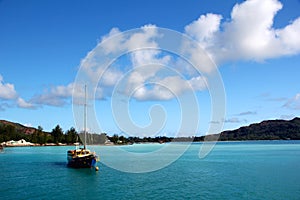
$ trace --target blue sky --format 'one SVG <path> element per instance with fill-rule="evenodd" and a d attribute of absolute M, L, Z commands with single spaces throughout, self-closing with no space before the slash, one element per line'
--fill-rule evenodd
<path fill-rule="evenodd" d="M 241 1 L 231 0 L 163 1 L 86 1 L 30 0 L 26 1 L 10 0 L 1 0 L 0 6 L 0 118 L 36 127 L 40 124 L 47 132 L 59 124 L 66 130 L 75 125 L 72 106 L 72 91 L 77 73 L 89 58 L 88 52 L 95 52 L 99 44 L 115 33 L 119 34 L 123 31 L 150 26 L 156 30 L 160 27 L 170 29 L 187 35 L 198 42 L 214 61 L 223 81 L 226 97 L 226 115 L 217 122 L 211 119 L 211 103 L 208 89 L 200 88 L 201 82 L 196 82 L 195 94 L 199 104 L 199 127 L 195 134 L 205 134 L 210 124 L 224 124 L 223 130 L 231 129 L 268 119 L 289 119 L 300 116 L 300 90 L 299 85 L 300 65 L 300 0 L 255 0 Z M 112 134 L 128 130 L 126 126 L 119 128 L 113 115 L 111 92 L 130 67 L 145 62 L 144 58 L 148 56 L 151 62 L 161 62 L 172 68 L 174 63 L 168 60 L 166 54 L 140 52 L 140 54 L 127 55 L 117 60 L 104 81 L 112 81 L 111 85 L 103 83 L 102 87 L 103 91 L 95 101 L 96 116 L 102 131 Z M 141 96 L 137 93 L 131 97 L 129 106 L 131 119 L 136 125 L 144 127 L 152 123 L 148 111 L 154 104 L 163 107 L 165 115 L 154 110 L 152 120 L 164 123 L 162 129 L 153 135 L 174 135 L 180 126 L 181 109 L 176 99 L 165 95 L 159 96 L 150 89 L 156 89 L 147 85 L 147 92 Z M 182 94 L 185 89 L 182 84 L 176 87 L 179 79 L 171 79 L 173 85 L 169 85 L 161 77 L 155 77 L 159 83 L 163 83 Z M 133 73 L 128 75 L 127 81 L 137 80 Z M 143 29 L 145 37 L 150 33 Z M 198 77 L 189 77 L 185 74 L 185 79 Z M 98 131 L 90 126 L 91 131 Z M 140 41 L 132 41 L 138 45 Z M 189 132 L 188 128 L 182 131 Z M 115 48 L 121 47 L 119 43 Z M 141 80 L 140 84 L 146 84 Z"/>

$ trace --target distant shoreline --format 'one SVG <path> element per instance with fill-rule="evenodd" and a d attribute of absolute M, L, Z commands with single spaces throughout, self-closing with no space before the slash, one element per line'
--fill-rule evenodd
<path fill-rule="evenodd" d="M 129 144 L 97 144 L 87 145 L 90 146 L 128 146 L 136 144 L 136 145 L 141 144 L 141 145 L 148 144 L 161 144 L 180 143 L 209 143 L 232 142 L 253 142 L 272 141 L 300 141 L 300 140 L 291 140 L 277 139 L 271 140 L 273 139 L 268 139 L 266 140 L 229 140 L 223 141 L 225 140 L 209 141 L 178 141 L 162 143 L 152 142 L 144 142 Z M 5 148 L 18 147 L 62 147 L 60 146 L 72 147 L 76 148 L 77 147 L 75 145 L 69 144 L 45 144 L 41 145 L 37 144 L 32 144 L 34 145 L 1 145 Z M 82 146 L 84 145 L 79 145 L 81 146 L 77 146 L 78 147 Z"/>
<path fill-rule="evenodd" d="M 176 137 L 168 136 L 144 137 L 143 138 L 137 137 L 126 137 L 122 135 L 115 134 L 111 136 L 106 133 L 96 134 L 98 133 L 87 133 L 87 143 L 93 143 L 97 145 L 102 145 L 107 146 L 118 145 L 116 146 L 124 145 L 154 143 L 183 142 L 205 142 L 228 141 L 241 141 L 286 140 L 300 140 L 300 117 L 296 117 L 291 120 L 266 120 L 259 123 L 256 123 L 233 130 L 229 130 L 216 134 L 193 136 L 174 136 Z M 83 142 L 80 140 L 82 133 L 78 134 L 74 128 L 71 128 L 64 134 L 58 124 L 51 133 L 43 132 L 41 127 L 38 129 L 25 127 L 23 125 L 3 120 L 0 120 L 0 142 L 6 146 L 71 146 Z M 13 141 L 17 138 L 24 138 L 18 141 Z"/>
<path fill-rule="evenodd" d="M 51 147 L 65 146 L 72 147 L 76 147 L 76 145 L 70 144 L 41 144 L 43 145 L 38 144 L 34 144 L 26 145 L 28 144 L 22 145 L 16 144 L 18 145 L 1 145 L 6 148 L 13 147 L 49 147 L 53 146 Z M 101 146 L 121 146 L 123 145 L 111 144 L 96 144 L 94 145 Z M 84 145 L 80 145 L 78 146 L 77 144 L 77 147 L 83 146 Z"/>

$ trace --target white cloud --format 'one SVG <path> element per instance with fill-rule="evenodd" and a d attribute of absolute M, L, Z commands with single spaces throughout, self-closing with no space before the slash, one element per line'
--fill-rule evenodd
<path fill-rule="evenodd" d="M 51 88 L 50 91 L 46 91 L 44 94 L 38 95 L 32 98 L 31 101 L 32 102 L 36 104 L 42 105 L 57 106 L 62 106 L 66 104 L 67 104 L 69 98 L 72 97 L 74 84 L 72 83 L 71 83 L 66 86 L 62 86 L 62 85 L 54 87 Z M 76 93 L 74 94 L 79 95 L 83 93 L 79 91 Z"/>
<path fill-rule="evenodd" d="M 251 115 L 255 115 L 258 113 L 255 111 L 245 111 L 247 112 L 242 112 L 236 115 L 239 115 L 237 116 Z"/>
<path fill-rule="evenodd" d="M 245 123 L 248 121 L 246 119 L 242 119 L 234 117 L 233 118 L 225 119 L 224 122 L 227 123 Z"/>
<path fill-rule="evenodd" d="M 157 47 L 157 43 L 153 42 L 153 38 L 158 37 L 156 27 L 157 26 L 149 24 L 141 27 L 142 32 L 136 33 L 127 38 L 120 32 L 118 28 L 112 28 L 108 35 L 104 36 L 98 45 L 99 46 L 100 44 L 106 54 L 114 53 L 124 51 L 122 50 L 135 49 L 139 49 L 142 47 L 154 48 Z M 93 51 L 94 52 L 98 51 L 96 47 Z M 111 37 L 113 37 L 113 39 L 106 40 Z"/>
<path fill-rule="evenodd" d="M 15 99 L 18 96 L 16 91 L 15 90 L 14 85 L 9 83 L 4 83 L 3 77 L 0 74 L 0 99 L 7 100 Z"/>
<path fill-rule="evenodd" d="M 192 66 L 200 72 L 203 73 L 209 74 L 213 72 L 216 68 L 215 64 L 212 59 L 214 59 L 214 55 L 208 51 L 204 51 L 206 50 L 202 48 L 204 47 L 197 44 L 188 42 L 184 42 L 182 51 L 187 57 L 195 66 Z"/>
<path fill-rule="evenodd" d="M 38 95 L 32 98 L 31 100 L 34 104 L 45 105 L 59 107 L 65 105 L 67 103 L 65 99 L 66 98 L 63 98 L 54 94 L 49 93 L 45 93 L 45 94 Z"/>
<path fill-rule="evenodd" d="M 18 106 L 19 108 L 32 109 L 36 108 L 36 106 L 32 103 L 26 101 L 18 95 L 18 94 L 15 89 L 14 84 L 8 83 L 4 83 L 4 80 L 2 76 L 0 75 L 0 110 L 3 111 L 7 108 L 10 107 Z M 4 101 L 3 104 L 1 101 Z"/>
<path fill-rule="evenodd" d="M 73 96 L 75 101 L 81 101 L 79 102 L 73 102 L 77 104 L 81 103 L 83 103 L 85 95 L 84 89 L 84 85 L 77 84 L 73 83 L 69 83 L 67 86 L 61 85 L 53 87 L 48 91 L 46 91 L 42 94 L 35 96 L 29 101 L 33 103 L 33 104 L 44 105 L 59 107 L 66 105 L 71 103 L 71 99 Z M 87 88 L 87 92 L 88 98 L 92 98 L 101 99 L 103 98 L 103 92 L 101 88 L 97 88 L 96 91 L 95 96 L 93 95 L 93 91 L 91 91 L 91 88 Z"/>
<path fill-rule="evenodd" d="M 300 51 L 300 36 L 299 38 L 300 30 L 300 18 L 298 18 L 295 20 L 290 24 L 284 28 L 276 31 L 276 33 L 281 40 L 283 48 L 284 47 L 285 54 L 294 54 Z"/>
<path fill-rule="evenodd" d="M 183 52 L 187 53 L 190 60 L 195 63 L 198 70 L 204 73 L 211 73 L 215 68 L 214 63 L 211 62 L 210 58 L 214 59 L 215 55 L 211 54 L 214 53 L 207 50 L 216 45 L 217 41 L 215 39 L 219 37 L 220 27 L 222 16 L 220 15 L 210 13 L 205 15 L 202 15 L 196 20 L 186 26 L 185 27 L 185 33 L 190 36 L 198 42 L 199 46 L 192 43 L 184 43 L 183 48 Z"/>
<path fill-rule="evenodd" d="M 212 40 L 214 36 L 219 30 L 220 24 L 222 17 L 221 15 L 218 15 L 210 13 L 205 15 L 201 15 L 198 19 L 193 22 L 185 27 L 185 32 L 190 36 L 195 39 L 202 45 L 203 45 L 204 47 L 212 45 L 209 43 L 214 42 L 210 40 Z"/>
<path fill-rule="evenodd" d="M 115 39 L 113 40 L 109 40 L 109 42 L 103 43 L 102 44 L 100 43 L 106 41 L 106 39 L 111 37 L 115 35 L 117 35 L 121 33 L 119 29 L 115 27 L 111 29 L 111 30 L 107 35 L 103 36 L 99 44 L 104 45 L 105 52 L 108 54 L 112 52 L 118 51 L 122 50 L 120 46 L 118 45 L 123 42 L 124 38 L 120 37 L 115 37 Z"/>
<path fill-rule="evenodd" d="M 117 82 L 123 75 L 124 74 L 120 71 L 112 69 L 107 69 L 106 71 L 102 73 L 101 80 L 101 84 L 104 86 L 114 86 Z"/>
<path fill-rule="evenodd" d="M 198 19 L 185 27 L 185 32 L 189 35 L 198 40 L 203 47 L 214 60 L 218 64 L 232 60 L 249 60 L 262 61 L 266 59 L 295 54 L 300 52 L 300 40 L 298 36 L 300 33 L 300 18 L 295 19 L 292 23 L 281 29 L 275 29 L 273 26 L 274 18 L 278 11 L 282 8 L 282 4 L 276 0 L 248 0 L 240 4 L 236 4 L 233 8 L 231 14 L 231 18 L 222 24 L 220 22 L 221 16 L 213 14 L 203 15 Z"/>
<path fill-rule="evenodd" d="M 208 85 L 206 84 L 208 84 L 206 78 L 203 76 L 197 76 L 199 77 L 194 77 L 189 80 L 188 81 L 188 82 L 195 91 L 201 91 L 206 89 Z"/>
<path fill-rule="evenodd" d="M 159 51 L 151 50 L 143 50 L 140 48 L 157 48 L 158 46 L 154 39 L 155 38 L 160 36 L 157 33 L 156 26 L 152 25 L 146 25 L 133 34 L 127 35 L 123 33 L 121 34 L 117 28 L 113 28 L 108 35 L 104 36 L 98 45 L 91 51 L 87 55 L 81 62 L 81 68 L 87 76 L 85 78 L 95 84 L 100 80 L 101 84 L 105 87 L 111 87 L 115 85 L 121 78 L 124 74 L 124 71 L 121 70 L 114 67 L 109 58 L 113 55 L 113 57 L 112 59 L 116 59 L 114 55 L 116 55 L 120 52 L 132 51 L 133 52 L 128 52 L 131 56 L 131 65 L 135 66 L 139 66 L 145 64 L 149 64 L 155 62 L 161 61 L 166 62 L 167 57 L 165 58 L 157 59 L 156 57 L 159 53 Z M 107 55 L 107 57 L 103 57 L 103 55 Z"/>
<path fill-rule="evenodd" d="M 273 21 L 275 15 L 282 7 L 281 3 L 277 1 L 271 0 L 267 0 L 263 1 L 259 0 L 255 0 L 249 1 L 243 2 L 245 3 L 235 5 L 232 11 L 231 16 L 231 22 L 225 25 L 225 38 L 229 38 L 228 42 L 231 42 L 228 44 L 224 43 L 230 52 L 232 57 L 236 57 L 236 53 L 243 59 L 254 59 L 261 60 L 266 57 L 269 57 L 268 54 L 277 54 L 277 52 L 272 52 L 280 46 L 272 46 L 276 43 L 274 30 L 272 29 Z M 233 49 L 229 49 L 230 45 L 233 45 Z"/>
<path fill-rule="evenodd" d="M 143 50 L 135 51 L 131 53 L 131 60 L 133 67 L 140 67 L 140 66 L 153 64 L 166 65 L 171 61 L 171 57 L 167 55 L 160 58 L 159 57 L 160 53 L 161 55 L 161 51 L 157 50 L 147 49 L 148 50 Z"/>
<path fill-rule="evenodd" d="M 199 77 L 193 78 L 189 80 L 186 80 L 178 76 L 169 76 L 162 79 L 158 80 L 153 83 L 154 86 L 151 88 L 149 88 L 142 84 L 139 86 L 135 87 L 134 97 L 139 100 L 169 100 L 177 97 L 188 91 L 200 91 L 206 89 L 206 81 L 204 77 Z"/>
<path fill-rule="evenodd" d="M 128 49 L 140 49 L 141 47 L 146 48 L 144 47 L 150 48 L 154 48 L 158 47 L 158 45 L 153 39 L 157 37 L 159 37 L 157 30 L 157 27 L 154 25 L 149 24 L 150 25 L 141 26 L 142 32 L 134 34 L 127 40 L 126 41 L 124 44 L 127 50 Z"/>
<path fill-rule="evenodd" d="M 300 93 L 297 94 L 292 98 L 286 102 L 283 106 L 284 107 L 295 110 L 300 110 Z"/>
<path fill-rule="evenodd" d="M 200 91 L 207 88 L 207 82 L 205 77 L 217 68 L 210 58 L 218 64 L 234 60 L 247 60 L 262 61 L 266 59 L 295 54 L 300 52 L 300 18 L 296 19 L 285 27 L 278 29 L 273 27 L 275 14 L 284 6 L 277 0 L 248 0 L 235 5 L 232 10 L 230 19 L 226 19 L 222 22 L 223 16 L 217 14 L 209 13 L 201 16 L 196 20 L 185 26 L 185 33 L 198 41 L 200 45 L 187 41 L 182 42 L 182 53 L 194 66 L 179 61 L 163 52 L 160 48 L 158 41 L 162 36 L 158 29 L 155 25 L 146 25 L 127 34 L 128 32 L 122 33 L 118 28 L 114 28 L 105 36 L 101 40 L 97 46 L 91 51 L 87 55 L 81 62 L 81 69 L 86 73 L 84 77 L 96 85 L 99 81 L 100 88 L 96 97 L 100 99 L 111 95 L 116 86 L 123 90 L 122 92 L 139 100 L 168 100 L 189 90 Z M 60 88 L 58 87 L 53 89 L 47 94 L 42 96 L 46 102 L 48 101 L 54 103 L 55 105 L 64 103 L 66 98 L 71 95 L 69 89 L 65 87 Z M 128 53 L 127 61 L 123 62 L 121 67 L 117 67 L 115 63 L 110 63 L 112 59 L 120 59 L 116 56 L 123 56 L 124 52 Z M 59 101 L 51 98 L 54 96 L 58 97 Z M 167 73 L 165 69 L 171 69 Z"/>
<path fill-rule="evenodd" d="M 17 97 L 17 103 L 18 107 L 23 108 L 33 109 L 37 107 L 33 104 L 25 101 L 23 98 L 19 97 L 18 99 Z"/>
<path fill-rule="evenodd" d="M 88 53 L 87 57 L 82 60 L 81 67 L 91 82 L 102 84 L 102 95 L 111 95 L 112 90 L 118 87 L 117 91 L 140 100 L 168 100 L 182 94 L 186 91 L 200 91 L 206 89 L 207 85 L 205 77 L 199 74 L 197 70 L 187 62 L 166 53 L 161 50 L 157 41 L 162 36 L 158 31 L 156 26 L 152 25 L 145 25 L 131 34 L 121 34 L 117 28 L 113 28 L 108 35 L 103 37 L 101 43 L 94 49 Z M 127 60 L 128 64 L 123 63 L 122 67 L 118 67 L 116 63 L 108 64 L 104 62 L 100 55 L 104 52 L 107 56 L 114 55 L 120 52 L 125 52 L 129 50 Z M 199 49 L 193 49 L 192 55 L 195 60 L 199 59 Z M 199 67 L 201 71 L 207 71 L 207 65 L 204 64 Z M 207 57 L 204 53 L 201 61 L 205 60 L 208 64 Z M 193 31 L 192 25 L 188 30 Z M 207 16 L 213 18 L 213 14 Z"/>

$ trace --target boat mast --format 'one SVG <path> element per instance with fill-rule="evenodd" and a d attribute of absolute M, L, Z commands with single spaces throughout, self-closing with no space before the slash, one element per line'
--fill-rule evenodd
<path fill-rule="evenodd" d="M 86 101 L 87 97 L 86 90 L 87 90 L 87 86 L 85 84 L 85 94 L 84 109 L 84 149 L 86 149 L 86 133 L 87 119 L 87 99 Z"/>

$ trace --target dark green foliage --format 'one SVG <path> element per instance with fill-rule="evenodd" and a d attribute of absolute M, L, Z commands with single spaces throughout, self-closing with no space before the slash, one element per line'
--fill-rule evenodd
<path fill-rule="evenodd" d="M 231 131 L 225 131 L 221 133 L 219 140 L 300 140 L 300 118 L 293 118 L 295 119 L 289 121 L 283 120 L 272 120 L 264 121 L 260 123 L 254 124 Z"/>
<path fill-rule="evenodd" d="M 53 138 L 53 142 L 56 143 L 62 142 L 64 138 L 63 137 L 63 132 L 62 128 L 58 125 L 53 129 L 52 128 L 52 132 L 49 134 L 51 134 Z"/>
<path fill-rule="evenodd" d="M 260 123 L 254 124 L 234 130 L 230 131 L 225 131 L 221 133 L 218 140 L 223 141 L 248 140 L 300 140 L 300 118 L 295 118 L 289 121 L 287 120 L 272 120 L 264 121 Z M 198 142 L 206 140 L 216 140 L 216 135 L 212 135 L 208 136 L 192 137 L 178 137 L 174 138 L 170 137 L 158 137 L 154 138 L 146 137 L 142 138 L 136 137 L 130 137 L 126 139 L 127 143 L 155 142 L 189 142 L 193 141 Z M 117 144 L 120 139 L 119 135 L 114 135 L 113 137 L 109 137 L 110 141 L 111 141 Z"/>
<path fill-rule="evenodd" d="M 8 140 L 19 140 L 23 138 L 24 138 L 22 133 L 21 135 L 18 131 L 17 131 L 15 127 L 9 124 L 1 124 L 0 127 L 0 143 Z"/>
<path fill-rule="evenodd" d="M 300 118 L 295 118 L 289 121 L 283 120 L 274 120 L 264 121 L 260 123 L 254 124 L 231 131 L 225 131 L 220 134 L 219 140 L 222 141 L 245 140 L 300 140 Z M 78 134 L 73 126 L 64 134 L 62 129 L 58 124 L 50 133 L 44 132 L 42 127 L 40 125 L 37 129 L 23 126 L 19 124 L 6 121 L 0 119 L 0 143 L 11 140 L 16 140 L 24 139 L 29 142 L 41 144 L 50 143 L 63 143 L 72 144 L 76 142 L 82 143 L 84 140 L 84 134 L 82 133 Z M 99 134 L 92 133 L 87 133 L 86 138 L 88 144 L 103 144 L 109 140 L 115 144 L 127 144 L 151 142 L 156 142 L 160 143 L 169 142 L 189 142 L 194 141 L 196 142 L 205 140 L 215 140 L 216 135 L 212 135 L 205 138 L 204 136 L 194 137 L 164 137 L 166 136 L 152 138 L 148 137 L 141 138 L 137 137 L 130 137 L 120 136 L 116 134 L 109 136 L 105 133 Z"/>
<path fill-rule="evenodd" d="M 8 141 L 13 140 L 17 141 L 21 139 L 24 139 L 29 142 L 44 145 L 42 144 L 49 143 L 65 143 L 72 144 L 76 142 L 80 142 L 80 140 L 76 131 L 74 128 L 70 128 L 66 133 L 67 134 L 63 134 L 63 130 L 61 129 L 59 125 L 58 125 L 53 129 L 51 133 L 45 132 L 41 126 L 40 127 L 39 125 L 37 129 L 30 127 L 26 127 L 20 124 L 15 123 L 2 120 L 0 120 L 0 143 Z"/>
<path fill-rule="evenodd" d="M 76 142 L 78 140 L 80 139 L 77 139 L 78 137 L 78 135 L 75 129 L 76 128 L 71 127 L 65 134 L 65 141 L 67 144 L 71 144 Z"/>
<path fill-rule="evenodd" d="M 126 138 L 125 136 L 119 136 L 116 134 L 115 133 L 112 137 L 108 136 L 107 137 L 109 140 L 115 144 L 125 144 L 142 143 L 150 143 L 148 142 L 155 143 L 159 143 L 170 142 L 175 138 L 169 137 L 164 137 L 166 136 L 152 138 L 150 137 L 146 137 L 142 138 L 138 137 L 130 137 Z"/>
<path fill-rule="evenodd" d="M 117 144 L 119 140 L 119 136 L 116 134 L 115 134 L 111 137 L 109 137 L 109 140 L 114 143 Z"/>

